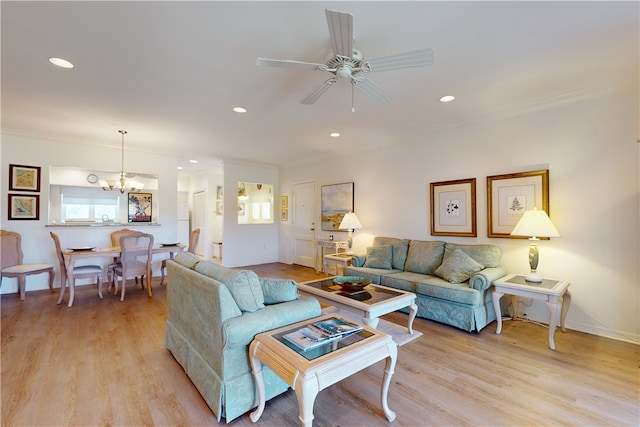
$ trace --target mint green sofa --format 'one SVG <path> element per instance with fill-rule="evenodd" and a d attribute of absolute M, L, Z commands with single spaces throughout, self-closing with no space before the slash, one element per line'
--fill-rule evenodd
<path fill-rule="evenodd" d="M 181 253 L 176 256 L 174 261 L 167 261 L 168 282 L 167 289 L 168 313 L 165 332 L 164 344 L 184 370 L 219 421 L 223 417 L 229 422 L 257 406 L 257 395 L 249 361 L 248 347 L 256 334 L 318 316 L 322 313 L 318 301 L 312 298 L 299 298 L 297 284 L 292 280 L 258 278 L 253 271 L 227 268 L 209 261 L 203 261 L 191 253 Z M 265 366 L 263 371 L 267 400 L 288 390 L 288 385 Z"/>
<path fill-rule="evenodd" d="M 415 293 L 418 309 L 417 316 L 451 325 L 470 332 L 480 330 L 496 319 L 489 289 L 493 281 L 504 276 L 507 271 L 500 265 L 501 251 L 496 245 L 465 245 L 449 243 L 441 241 L 425 241 L 383 237 L 375 237 L 372 246 L 367 249 L 367 254 L 353 257 L 352 266 L 345 268 L 345 275 L 363 276 L 371 279 L 374 283 Z"/>

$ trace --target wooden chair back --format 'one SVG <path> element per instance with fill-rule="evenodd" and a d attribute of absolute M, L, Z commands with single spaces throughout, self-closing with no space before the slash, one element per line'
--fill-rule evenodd
<path fill-rule="evenodd" d="M 119 244 L 121 249 L 121 254 L 120 259 L 123 279 L 133 276 L 142 275 L 147 277 L 148 282 L 151 278 L 151 270 L 152 250 L 154 239 L 154 235 L 140 232 L 132 232 L 120 236 Z"/>
<path fill-rule="evenodd" d="M 0 259 L 1 269 L 12 266 L 23 264 L 23 253 L 21 249 L 21 238 L 20 234 L 10 231 L 0 230 L 0 238 L 1 242 L 0 247 L 1 250 L 0 255 Z"/>
<path fill-rule="evenodd" d="M 62 251 L 60 241 L 58 235 L 52 232 L 50 232 L 50 236 L 52 237 L 56 249 L 56 253 L 60 266 L 60 270 L 64 272 L 66 276 L 66 265 Z"/>
<path fill-rule="evenodd" d="M 196 249 L 198 244 L 200 233 L 200 228 L 196 228 L 191 232 L 189 242 L 188 249 L 187 251 L 191 253 L 196 254 Z"/>

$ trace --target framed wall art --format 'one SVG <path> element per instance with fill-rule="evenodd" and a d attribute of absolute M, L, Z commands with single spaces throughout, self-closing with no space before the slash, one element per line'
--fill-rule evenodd
<path fill-rule="evenodd" d="M 222 186 L 217 186 L 216 193 L 217 200 L 223 200 L 224 195 L 223 188 Z"/>
<path fill-rule="evenodd" d="M 30 195 L 8 194 L 8 220 L 39 220 L 39 195 Z"/>
<path fill-rule="evenodd" d="M 280 208 L 283 209 L 288 209 L 288 196 L 284 195 L 282 196 L 280 196 Z"/>
<path fill-rule="evenodd" d="M 216 216 L 220 216 L 223 215 L 223 201 L 221 200 L 217 200 L 216 203 L 216 207 L 215 214 Z"/>
<path fill-rule="evenodd" d="M 280 218 L 281 222 L 285 222 L 288 221 L 288 209 L 281 209 L 280 216 Z"/>
<path fill-rule="evenodd" d="M 152 193 L 128 193 L 128 222 L 152 222 Z"/>
<path fill-rule="evenodd" d="M 29 166 L 10 164 L 9 177 L 9 191 L 27 191 L 40 192 L 40 172 L 41 168 L 36 166 Z"/>
<path fill-rule="evenodd" d="M 549 169 L 492 176 L 487 176 L 487 209 L 488 237 L 511 238 L 527 238 L 523 236 L 510 236 L 511 232 L 525 211 L 535 208 L 543 210 L 549 214 Z"/>
<path fill-rule="evenodd" d="M 321 187 L 321 229 L 324 231 L 348 231 L 339 229 L 340 224 L 345 214 L 354 211 L 354 182 L 349 182 L 340 184 L 326 185 Z"/>
<path fill-rule="evenodd" d="M 430 190 L 431 218 L 431 235 L 438 236 L 454 236 L 477 237 L 476 216 L 476 178 L 430 183 Z"/>

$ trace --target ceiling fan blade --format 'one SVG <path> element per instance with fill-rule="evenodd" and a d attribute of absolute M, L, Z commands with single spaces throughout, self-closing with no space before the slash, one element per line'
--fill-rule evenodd
<path fill-rule="evenodd" d="M 335 55 L 352 58 L 353 54 L 353 15 L 327 9 L 325 10 L 332 48 Z"/>
<path fill-rule="evenodd" d="M 315 70 L 322 69 L 322 67 L 326 68 L 325 64 L 313 63 L 291 60 L 281 60 L 262 58 L 258 58 L 255 65 L 262 66 L 267 66 L 283 68 L 287 68 L 310 69 Z"/>
<path fill-rule="evenodd" d="M 383 57 L 366 60 L 363 63 L 361 67 L 363 72 L 374 72 L 398 69 L 416 67 L 429 66 L 434 64 L 434 53 L 432 49 L 427 48 Z"/>
<path fill-rule="evenodd" d="M 337 81 L 337 78 L 333 77 L 324 81 L 319 85 L 308 95 L 303 99 L 301 101 L 302 104 L 312 104 L 330 87 Z"/>
<path fill-rule="evenodd" d="M 363 76 L 357 76 L 352 78 L 352 84 L 358 88 L 368 96 L 374 101 L 381 104 L 388 102 L 392 98 L 370 80 Z"/>

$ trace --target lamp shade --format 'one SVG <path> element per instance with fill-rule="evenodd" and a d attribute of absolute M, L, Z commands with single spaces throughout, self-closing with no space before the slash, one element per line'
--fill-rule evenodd
<path fill-rule="evenodd" d="M 344 216 L 339 227 L 339 229 L 346 230 L 354 229 L 358 229 L 362 228 L 362 226 L 355 214 L 356 213 L 350 212 Z"/>
<path fill-rule="evenodd" d="M 539 237 L 559 237 L 560 235 L 547 214 L 544 210 L 538 210 L 536 208 L 525 212 L 510 234 L 516 236 Z"/>

